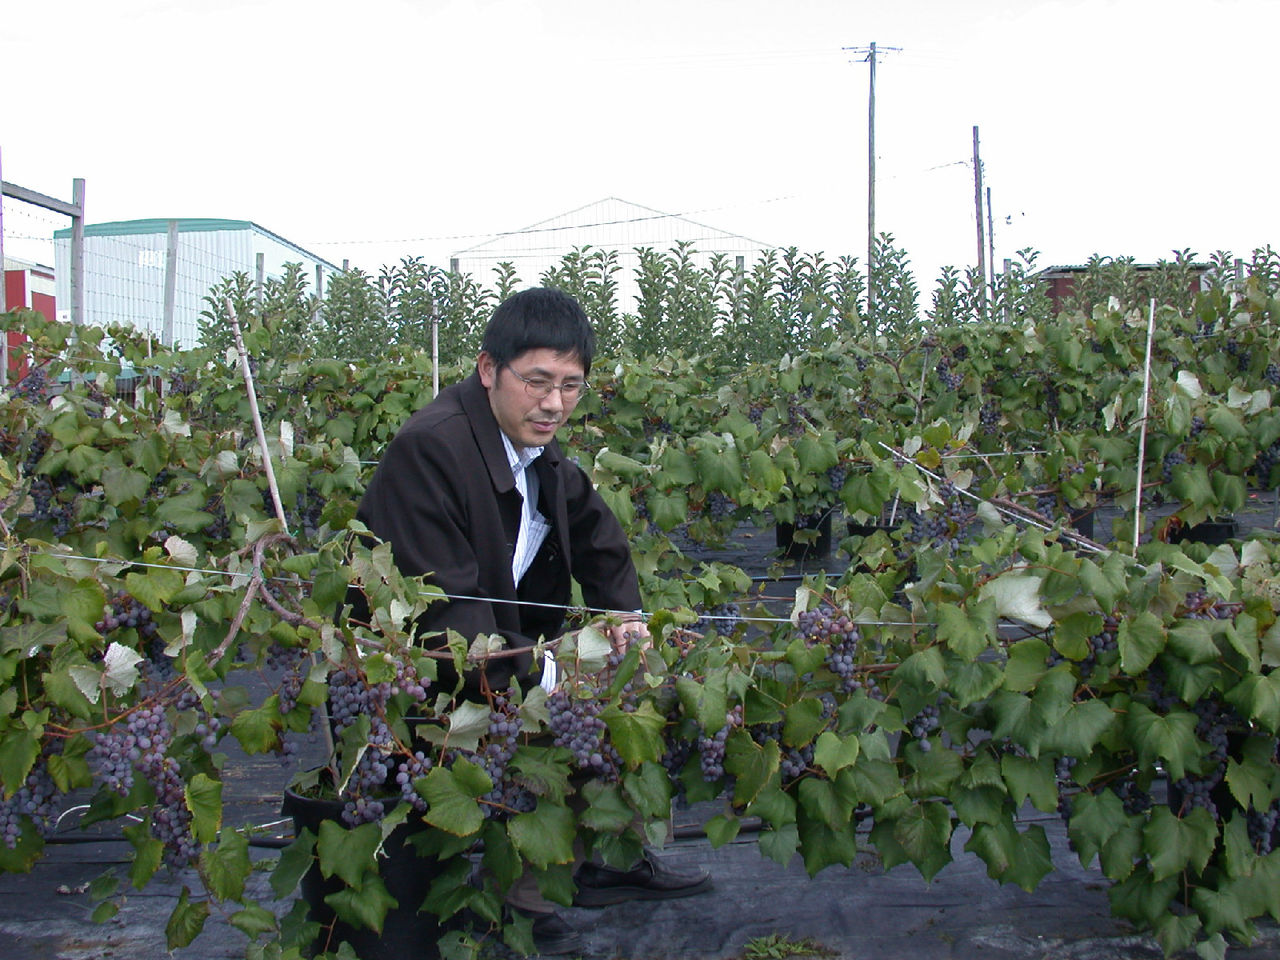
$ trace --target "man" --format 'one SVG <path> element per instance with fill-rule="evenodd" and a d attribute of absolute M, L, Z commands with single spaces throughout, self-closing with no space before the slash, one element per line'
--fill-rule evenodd
<path fill-rule="evenodd" d="M 605 629 L 618 652 L 650 637 L 642 617 L 638 583 L 624 531 L 582 470 L 564 456 L 555 437 L 585 392 L 594 350 L 594 334 L 579 302 L 561 291 L 537 287 L 514 295 L 498 305 L 485 331 L 474 373 L 411 416 L 387 447 L 356 514 L 376 536 L 391 543 L 397 567 L 408 576 L 424 575 L 450 599 L 432 605 L 419 627 L 434 631 L 453 629 L 468 638 L 499 633 L 511 648 L 526 649 L 561 632 L 573 580 L 579 583 L 585 605 L 594 610 L 623 612 Z M 625 900 L 683 897 L 709 888 L 706 873 L 678 873 L 648 855 L 629 872 L 586 863 L 576 873 L 579 906 L 600 906 Z M 508 893 L 508 905 L 534 917 L 534 940 L 542 954 L 577 951 L 577 933 L 556 913 L 527 873 Z M 553 661 L 535 674 L 532 654 L 491 660 L 484 673 L 490 689 L 503 690 L 513 675 L 527 686 L 539 682 L 553 690 L 556 681 Z M 467 677 L 465 691 L 475 695 L 478 678 Z"/>

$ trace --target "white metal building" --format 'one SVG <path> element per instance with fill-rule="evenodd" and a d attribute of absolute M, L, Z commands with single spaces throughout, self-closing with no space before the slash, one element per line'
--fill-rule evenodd
<path fill-rule="evenodd" d="M 323 296 L 325 279 L 340 268 L 250 221 L 217 219 L 143 219 L 92 224 L 84 227 L 85 322 L 96 325 L 123 324 L 152 332 L 159 340 L 164 338 L 165 281 L 170 223 L 177 223 L 177 243 L 173 335 L 173 347 L 192 348 L 199 340 L 198 316 L 208 306 L 203 299 L 218 282 L 240 271 L 256 278 L 258 254 L 262 254 L 265 277 L 281 277 L 285 263 L 301 263 L 312 285 L 312 292 Z M 71 229 L 62 229 L 54 233 L 59 319 L 68 320 L 64 305 L 69 304 L 70 248 Z"/>
<path fill-rule="evenodd" d="M 458 271 L 469 274 L 484 286 L 493 286 L 496 265 L 504 261 L 512 263 L 523 285 L 534 285 L 546 270 L 559 265 L 564 255 L 582 247 L 616 252 L 620 271 L 616 276 L 620 311 L 633 312 L 636 293 L 635 273 L 639 262 L 637 248 L 649 248 L 660 253 L 669 253 L 678 242 L 690 243 L 697 254 L 694 261 L 705 267 L 713 254 L 742 258 L 747 272 L 761 253 L 776 246 L 738 235 L 680 216 L 616 198 L 610 197 L 515 231 L 499 235 L 453 254 Z"/>

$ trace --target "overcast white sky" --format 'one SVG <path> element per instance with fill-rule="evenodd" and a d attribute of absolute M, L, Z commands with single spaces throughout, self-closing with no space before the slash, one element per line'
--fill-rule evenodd
<path fill-rule="evenodd" d="M 0 22 L 5 124 L 0 145 L 4 180 L 69 200 L 72 177 L 87 179 L 87 220 L 205 217 L 252 220 L 324 257 L 372 269 L 413 254 L 445 266 L 450 254 L 500 231 L 514 230 L 610 196 L 682 215 L 768 243 L 866 258 L 868 66 L 854 49 L 877 42 L 883 52 L 877 71 L 877 225 L 908 251 L 927 293 L 940 265 L 976 262 L 971 128 L 977 124 L 996 225 L 996 261 L 1028 246 L 1040 251 L 1040 265 L 1082 262 L 1094 253 L 1151 261 L 1186 247 L 1203 257 L 1222 248 L 1240 256 L 1280 238 L 1274 43 L 1280 32 L 1280 3 L 1273 0 L 655 0 L 610 3 L 582 0 L 50 0 L 7 5 Z M 50 234 L 68 221 L 5 201 L 6 253 L 24 257 L 24 236 Z"/>

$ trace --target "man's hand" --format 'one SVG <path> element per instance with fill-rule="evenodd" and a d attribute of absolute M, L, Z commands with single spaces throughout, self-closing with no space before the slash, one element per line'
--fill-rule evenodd
<path fill-rule="evenodd" d="M 625 654 L 631 646 L 638 645 L 642 650 L 652 647 L 651 637 L 646 621 L 638 615 L 623 618 L 620 623 L 609 625 L 603 629 L 614 649 L 620 656 Z"/>

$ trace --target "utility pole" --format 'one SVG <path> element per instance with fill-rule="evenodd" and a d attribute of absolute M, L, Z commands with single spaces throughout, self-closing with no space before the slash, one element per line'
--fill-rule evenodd
<path fill-rule="evenodd" d="M 876 64 L 876 42 L 871 42 L 867 59 L 869 66 L 868 135 L 868 192 L 867 215 L 867 267 L 868 281 L 867 285 L 868 319 L 874 317 L 875 295 L 873 276 L 875 258 L 874 254 L 875 232 L 875 86 Z"/>
<path fill-rule="evenodd" d="M 986 245 L 984 237 L 982 178 L 982 171 L 979 150 L 979 127 L 975 124 L 972 129 L 973 133 L 973 161 L 975 184 L 975 203 L 976 209 L 978 269 L 980 280 L 978 295 L 979 317 L 985 319 L 987 299 L 986 290 Z"/>
<path fill-rule="evenodd" d="M 868 133 L 868 193 L 867 216 L 867 317 L 874 327 L 875 292 L 874 287 L 875 244 L 875 131 L 876 67 L 878 52 L 901 51 L 898 47 L 877 47 L 877 43 L 873 42 L 866 48 L 850 47 L 842 48 L 848 52 L 863 55 L 862 61 L 869 64 Z"/>

